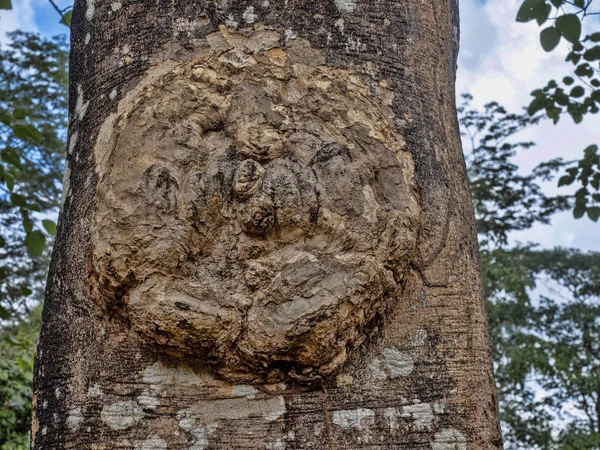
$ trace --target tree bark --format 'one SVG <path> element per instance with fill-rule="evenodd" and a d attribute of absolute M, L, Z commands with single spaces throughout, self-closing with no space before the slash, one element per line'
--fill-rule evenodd
<path fill-rule="evenodd" d="M 502 449 L 473 213 L 456 117 L 454 88 L 458 42 L 458 5 L 456 0 L 250 0 L 114 1 L 76 0 L 72 26 L 70 124 L 64 197 L 48 284 L 36 364 L 32 440 L 34 449 L 85 448 L 188 449 Z"/>

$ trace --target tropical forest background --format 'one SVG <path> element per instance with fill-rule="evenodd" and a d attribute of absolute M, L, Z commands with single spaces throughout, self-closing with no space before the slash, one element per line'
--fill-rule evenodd
<path fill-rule="evenodd" d="M 600 450 L 600 155 L 600 0 L 461 0 L 462 37 L 458 79 L 458 113 L 476 215 L 504 438 L 507 449 Z M 33 362 L 45 282 L 60 203 L 68 118 L 68 66 L 70 3 L 45 0 L 0 0 L 0 231 L 0 450 L 29 449 Z"/>

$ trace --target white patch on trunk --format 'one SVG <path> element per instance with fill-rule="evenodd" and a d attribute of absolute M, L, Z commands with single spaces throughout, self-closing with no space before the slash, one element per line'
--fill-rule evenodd
<path fill-rule="evenodd" d="M 95 0 L 87 0 L 87 8 L 85 14 L 86 20 L 91 21 L 94 15 L 95 11 Z"/>
<path fill-rule="evenodd" d="M 204 450 L 209 444 L 209 437 L 217 430 L 217 426 L 215 424 L 211 424 L 203 426 L 197 426 L 196 421 L 192 413 L 188 410 L 182 410 L 177 413 L 177 417 L 179 420 L 179 427 L 184 430 L 192 434 L 196 439 L 195 443 L 188 450 Z"/>
<path fill-rule="evenodd" d="M 113 2 L 111 5 L 111 9 L 114 13 L 122 8 L 122 3 L 120 2 Z"/>
<path fill-rule="evenodd" d="M 351 13 L 355 11 L 357 7 L 357 0 L 335 0 L 335 4 L 339 11 L 343 13 Z"/>
<path fill-rule="evenodd" d="M 375 417 L 375 412 L 370 409 L 360 408 L 355 410 L 346 410 L 334 411 L 332 416 L 333 420 L 333 423 L 343 428 L 366 429 L 370 427 L 374 423 Z"/>
<path fill-rule="evenodd" d="M 416 404 L 402 407 L 402 417 L 409 418 L 413 421 L 414 425 L 418 428 L 430 428 L 434 417 L 432 411 L 431 405 L 427 403 L 420 403 Z"/>
<path fill-rule="evenodd" d="M 144 417 L 144 413 L 140 407 L 134 401 L 123 401 L 108 405 L 103 407 L 101 413 L 101 419 L 107 426 L 113 430 L 125 430 L 129 428 L 137 421 Z"/>
<path fill-rule="evenodd" d="M 246 23 L 251 24 L 255 23 L 258 16 L 255 13 L 255 11 L 253 6 L 249 6 L 244 12 L 242 17 Z"/>
<path fill-rule="evenodd" d="M 87 394 L 87 396 L 91 398 L 95 398 L 99 397 L 103 395 L 103 393 L 99 385 L 97 384 L 95 384 L 95 385 L 89 388 Z"/>
<path fill-rule="evenodd" d="M 81 407 L 76 407 L 78 408 L 71 409 L 68 414 L 66 421 L 67 426 L 73 431 L 79 428 L 84 419 L 83 415 L 82 417 Z"/>
<path fill-rule="evenodd" d="M 390 378 L 394 379 L 408 376 L 412 373 L 414 366 L 413 360 L 411 356 L 405 353 L 400 352 L 398 349 L 391 347 L 383 349 L 383 358 L 384 370 L 388 373 Z"/>
<path fill-rule="evenodd" d="M 393 432 L 399 429 L 400 427 L 398 420 L 399 413 L 398 409 L 394 408 L 387 408 L 385 409 L 384 410 L 384 417 L 386 422 L 387 422 L 389 429 Z"/>
<path fill-rule="evenodd" d="M 154 410 L 160 403 L 160 402 L 156 395 L 148 389 L 145 389 L 137 398 L 138 403 L 144 408 Z"/>
<path fill-rule="evenodd" d="M 434 438 L 434 442 L 432 444 L 432 450 L 467 450 L 467 441 L 464 435 L 457 430 L 453 428 L 446 428 L 435 434 Z"/>
<path fill-rule="evenodd" d="M 84 94 L 82 86 L 78 84 L 77 89 L 77 99 L 75 109 L 75 120 L 81 120 L 85 115 L 89 106 L 90 101 L 84 102 Z"/>
<path fill-rule="evenodd" d="M 78 133 L 76 130 L 71 136 L 69 140 L 68 154 L 71 154 L 73 151 L 75 146 L 76 146 L 78 139 Z"/>

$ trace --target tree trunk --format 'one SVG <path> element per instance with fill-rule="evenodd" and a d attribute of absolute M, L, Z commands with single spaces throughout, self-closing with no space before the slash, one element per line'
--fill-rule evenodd
<path fill-rule="evenodd" d="M 248 0 L 114 1 L 77 0 L 73 14 L 69 148 L 62 209 L 48 285 L 36 366 L 32 441 L 35 449 L 179 449 L 489 449 L 502 448 L 472 207 L 456 119 L 454 88 L 458 39 L 458 6 L 456 0 Z"/>

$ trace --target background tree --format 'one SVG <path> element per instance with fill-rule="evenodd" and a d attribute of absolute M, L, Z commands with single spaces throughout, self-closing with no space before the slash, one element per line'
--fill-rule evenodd
<path fill-rule="evenodd" d="M 539 183 L 551 181 L 568 163 L 558 160 L 542 163 L 527 175 L 523 175 L 511 160 L 519 152 L 531 148 L 532 143 L 515 140 L 523 127 L 534 126 L 540 121 L 540 116 L 510 114 L 496 103 L 487 104 L 481 112 L 470 108 L 470 96 L 464 96 L 465 101 L 459 110 L 459 117 L 468 150 L 469 172 L 480 240 L 480 248 L 494 353 L 495 370 L 500 402 L 500 412 L 506 449 L 597 449 L 600 441 L 600 434 L 598 430 L 600 381 L 598 345 L 600 334 L 598 317 L 599 297 L 600 254 L 563 249 L 541 250 L 534 245 L 509 245 L 509 232 L 530 228 L 536 222 L 547 223 L 552 214 L 570 207 L 579 197 L 547 196 Z"/>
<path fill-rule="evenodd" d="M 49 219 L 58 213 L 64 163 L 64 145 L 67 121 L 67 65 L 68 51 L 65 37 L 48 39 L 29 33 L 16 32 L 9 35 L 10 44 L 0 50 L 0 110 L 4 111 L 0 128 L 0 143 L 2 147 L 0 168 L 0 286 L 0 449 L 7 450 L 29 448 L 34 348 L 39 330 L 41 306 L 49 258 L 49 249 L 39 245 L 46 239 L 31 240 L 42 235 L 41 229 L 54 233 L 53 224 Z M 52 243 L 50 233 L 47 242 Z"/>
<path fill-rule="evenodd" d="M 524 0 L 517 14 L 517 21 L 524 22 L 536 20 L 539 25 L 545 27 L 540 34 L 540 43 L 546 52 L 553 51 L 561 41 L 566 41 L 570 49 L 565 60 L 573 65 L 573 70 L 560 81 L 550 80 L 545 87 L 535 90 L 530 94 L 534 97 L 528 108 L 529 115 L 533 115 L 541 111 L 556 124 L 563 114 L 569 114 L 575 123 L 580 123 L 586 114 L 597 114 L 600 110 L 600 31 L 597 31 L 597 23 L 593 19 L 599 15 L 600 11 L 594 9 L 593 0 Z M 588 217 L 596 222 L 600 217 L 600 156 L 597 144 L 591 144 L 585 149 L 583 158 L 570 164 L 564 176 L 559 179 L 559 186 L 570 185 L 576 182 L 581 185 L 576 194 L 573 212 L 575 218 L 581 218 L 587 213 Z M 589 33 L 584 31 L 583 22 L 585 18 L 592 29 Z"/>

